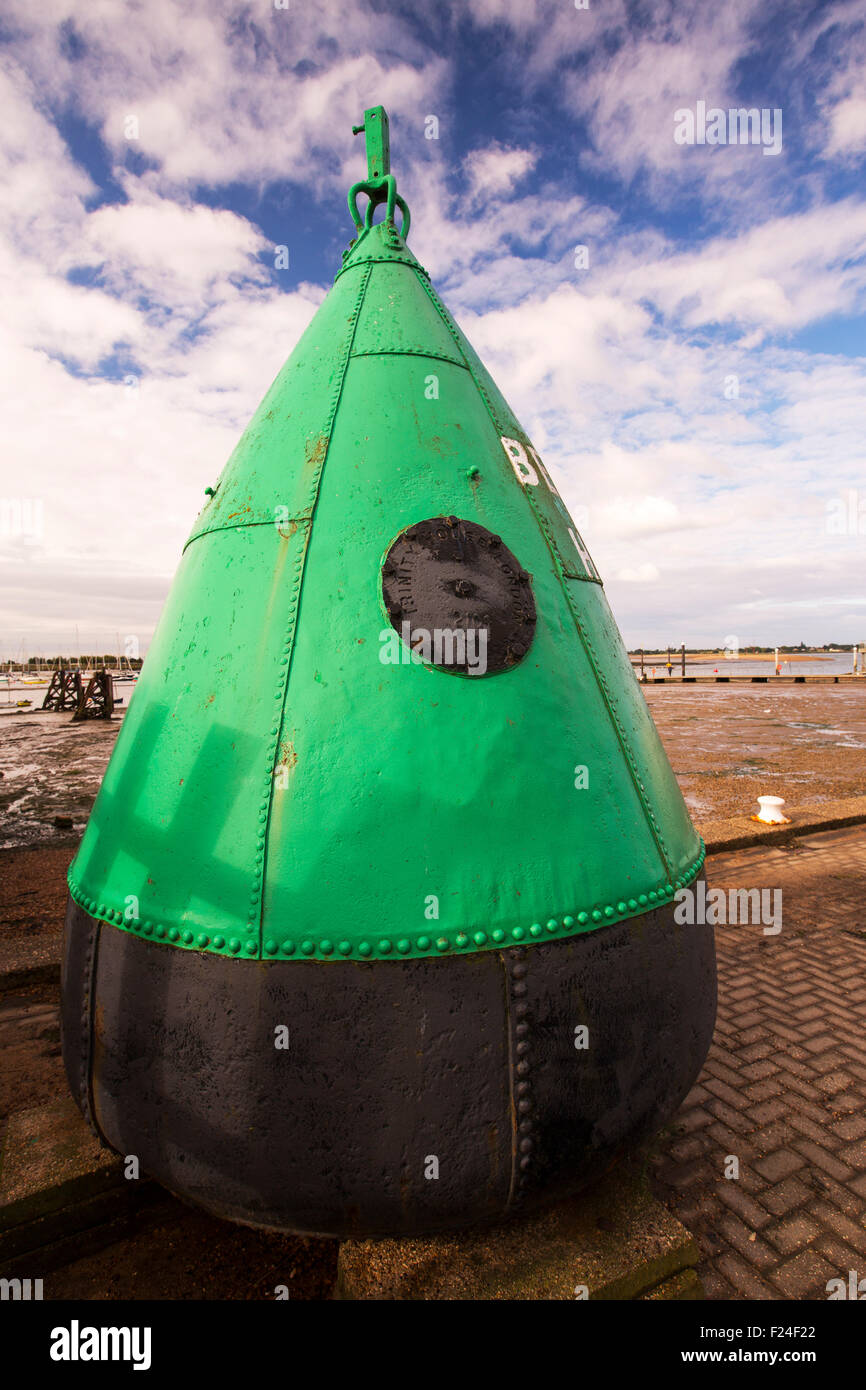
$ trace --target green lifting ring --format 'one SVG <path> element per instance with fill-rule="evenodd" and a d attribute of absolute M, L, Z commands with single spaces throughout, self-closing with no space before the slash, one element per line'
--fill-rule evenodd
<path fill-rule="evenodd" d="M 410 211 L 405 201 L 396 191 L 396 180 L 390 172 L 389 123 L 383 106 L 366 109 L 363 124 L 353 127 L 353 134 L 365 133 L 368 167 L 368 178 L 351 186 L 348 196 L 349 211 L 357 231 L 371 229 L 374 209 L 382 202 L 386 202 L 386 221 L 393 226 L 395 207 L 399 207 L 402 213 L 401 236 L 406 241 L 410 225 Z M 359 193 L 365 193 L 369 200 L 363 219 L 358 211 L 357 202 Z"/>
<path fill-rule="evenodd" d="M 382 202 L 386 203 L 386 221 L 394 226 L 395 206 L 400 208 L 402 215 L 402 223 L 399 230 L 403 240 L 407 239 L 411 220 L 409 208 L 402 196 L 396 192 L 396 179 L 390 174 L 375 181 L 361 181 L 351 187 L 348 196 L 348 206 L 355 226 L 358 231 L 371 229 L 374 209 Z M 366 194 L 369 200 L 363 218 L 358 211 L 357 198 L 360 193 Z"/>

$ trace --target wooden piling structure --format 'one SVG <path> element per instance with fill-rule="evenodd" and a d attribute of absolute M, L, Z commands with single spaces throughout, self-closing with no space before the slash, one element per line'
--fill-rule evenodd
<path fill-rule="evenodd" d="M 51 711 L 77 710 L 82 696 L 82 685 L 80 672 L 67 668 L 54 670 L 41 709 Z"/>
<path fill-rule="evenodd" d="M 92 675 L 84 691 L 81 695 L 73 716 L 73 722 L 97 718 L 111 719 L 114 707 L 113 678 L 107 670 L 101 669 Z"/>

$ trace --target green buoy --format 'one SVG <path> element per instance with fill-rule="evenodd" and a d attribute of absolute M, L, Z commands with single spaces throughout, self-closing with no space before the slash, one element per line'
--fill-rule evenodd
<path fill-rule="evenodd" d="M 410 214 L 390 171 L 387 115 L 380 106 L 365 112 L 369 177 L 348 195 L 356 233 L 332 288 L 251 421 L 194 525 L 71 873 L 64 973 L 64 1055 L 72 1089 L 100 1136 L 169 1187 L 234 1220 L 328 1234 L 427 1230 L 495 1218 L 583 1184 L 613 1153 L 674 1111 L 703 1063 L 715 1016 L 713 929 L 674 922 L 673 895 L 700 875 L 704 855 L 587 551 L 539 456 L 406 244 Z"/>

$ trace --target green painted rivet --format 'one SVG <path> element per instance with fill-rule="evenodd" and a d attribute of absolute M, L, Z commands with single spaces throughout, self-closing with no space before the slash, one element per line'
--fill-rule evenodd
<path fill-rule="evenodd" d="M 328 956 L 332 954 L 334 949 L 334 943 L 328 939 L 323 939 L 319 944 L 319 949 L 322 955 Z"/>
<path fill-rule="evenodd" d="M 312 940 L 306 939 L 301 942 L 301 950 L 304 955 L 309 956 L 313 954 L 315 950 L 315 944 Z"/>
<path fill-rule="evenodd" d="M 155 927 L 155 935 L 159 938 L 164 938 L 166 933 L 163 925 L 160 924 Z"/>
<path fill-rule="evenodd" d="M 456 945 L 461 949 L 469 944 L 469 937 L 466 933 L 461 931 L 456 935 Z"/>
<path fill-rule="evenodd" d="M 105 915 L 105 905 L 101 903 L 98 906 L 98 913 L 101 917 Z"/>
<path fill-rule="evenodd" d="M 592 910 L 592 920 L 598 922 L 602 920 L 602 912 L 597 908 Z"/>
<path fill-rule="evenodd" d="M 612 918 L 615 914 L 614 909 L 611 905 L 607 905 L 604 909 L 604 916 L 608 918 Z"/>
<path fill-rule="evenodd" d="M 204 933 L 199 933 L 196 939 L 196 943 L 198 947 L 204 949 L 209 945 L 209 936 Z"/>
<path fill-rule="evenodd" d="M 294 953 L 295 947 L 293 940 L 289 939 L 285 939 L 281 944 L 281 951 L 286 955 L 291 955 Z"/>
<path fill-rule="evenodd" d="M 553 932 L 558 929 L 558 924 L 557 920 L 552 918 L 547 921 L 546 926 L 548 931 Z"/>
<path fill-rule="evenodd" d="M 431 946 L 431 941 L 429 937 L 425 935 L 418 937 L 417 946 L 420 951 L 425 952 L 429 950 Z"/>
<path fill-rule="evenodd" d="M 522 940 L 525 935 L 525 928 L 518 925 L 511 930 L 511 935 L 514 940 Z"/>
<path fill-rule="evenodd" d="M 346 956 L 350 955 L 352 950 L 351 942 L 343 940 L 344 941 L 339 942 L 337 949 L 341 955 Z"/>
<path fill-rule="evenodd" d="M 535 939 L 543 935 L 543 927 L 538 923 L 533 923 L 530 927 L 530 933 Z"/>
<path fill-rule="evenodd" d="M 142 925 L 142 932 L 147 935 L 151 935 L 153 931 L 153 923 L 149 921 L 145 921 Z"/>
<path fill-rule="evenodd" d="M 231 953 L 235 954 L 240 951 L 241 945 L 240 941 L 236 938 L 233 938 L 229 940 L 228 946 Z"/>
<path fill-rule="evenodd" d="M 187 929 L 182 932 L 182 939 L 185 944 L 190 945 L 194 939 L 194 935 L 192 931 Z"/>
<path fill-rule="evenodd" d="M 574 925 L 574 919 L 571 915 L 566 915 L 563 919 L 563 926 L 567 929 L 571 929 Z"/>
<path fill-rule="evenodd" d="M 362 941 L 358 947 L 359 954 L 364 957 L 368 957 L 372 951 L 372 947 L 368 941 Z"/>
<path fill-rule="evenodd" d="M 386 938 L 379 940 L 378 947 L 378 952 L 383 955 L 386 955 L 390 953 L 392 949 L 392 944 L 390 940 Z"/>
<path fill-rule="evenodd" d="M 578 914 L 578 924 L 584 925 L 588 922 L 589 918 L 589 914 L 585 911 L 580 911 Z"/>
<path fill-rule="evenodd" d="M 505 934 L 504 930 L 500 928 L 493 929 L 492 936 L 493 940 L 497 943 L 501 943 L 505 939 Z"/>
<path fill-rule="evenodd" d="M 643 893 L 639 895 L 638 900 L 639 905 L 644 906 L 647 904 L 648 899 L 647 894 Z"/>
<path fill-rule="evenodd" d="M 650 890 L 649 895 L 648 893 L 649 900 L 653 902 L 657 901 L 658 895 L 656 890 Z"/>
<path fill-rule="evenodd" d="M 257 951 L 257 943 L 254 941 L 248 941 L 245 946 L 244 949 L 246 953 L 251 956 L 255 955 Z"/>
<path fill-rule="evenodd" d="M 168 933 L 167 933 L 169 941 L 176 942 L 179 938 L 179 930 L 173 926 L 168 929 Z"/>
<path fill-rule="evenodd" d="M 616 911 L 620 914 L 626 913 L 628 904 L 622 900 L 617 903 L 616 907 Z"/>
<path fill-rule="evenodd" d="M 213 940 L 214 949 L 221 950 L 225 947 L 225 938 L 221 935 L 216 935 Z"/>
<path fill-rule="evenodd" d="M 277 953 L 278 947 L 278 943 L 272 938 L 265 941 L 264 948 L 265 952 L 269 955 L 273 955 Z"/>
<path fill-rule="evenodd" d="M 407 938 L 403 938 L 397 941 L 397 951 L 401 954 L 408 954 L 411 950 L 411 943 Z"/>
<path fill-rule="evenodd" d="M 481 946 L 485 944 L 487 940 L 487 936 L 485 932 L 481 930 L 474 932 L 473 939 L 476 945 Z"/>
<path fill-rule="evenodd" d="M 441 952 L 445 952 L 448 951 L 450 944 L 447 938 L 444 936 L 436 939 L 436 949 Z"/>

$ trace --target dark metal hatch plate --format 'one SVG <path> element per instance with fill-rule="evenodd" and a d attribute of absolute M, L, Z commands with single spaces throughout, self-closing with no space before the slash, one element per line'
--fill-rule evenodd
<path fill-rule="evenodd" d="M 528 652 L 536 629 L 536 609 L 530 577 L 499 536 L 476 523 L 451 516 L 423 520 L 402 531 L 390 548 L 383 564 L 382 581 L 383 600 L 393 627 L 426 663 L 451 673 L 465 675 L 497 674 L 515 667 Z"/>

